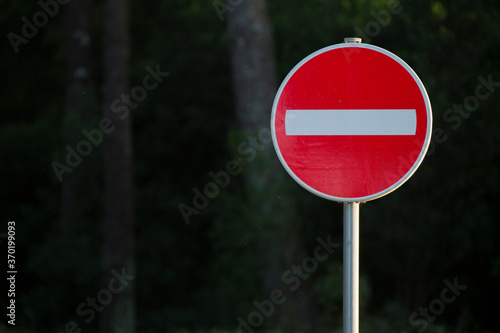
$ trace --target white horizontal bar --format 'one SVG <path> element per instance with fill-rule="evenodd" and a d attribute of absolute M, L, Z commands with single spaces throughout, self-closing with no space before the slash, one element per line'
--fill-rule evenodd
<path fill-rule="evenodd" d="M 415 135 L 416 129 L 416 109 L 364 109 L 362 110 L 287 110 L 285 117 L 285 129 L 286 135 L 350 135 Z"/>

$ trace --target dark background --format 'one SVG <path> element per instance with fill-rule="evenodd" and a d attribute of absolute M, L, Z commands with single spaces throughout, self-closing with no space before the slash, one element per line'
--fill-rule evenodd
<path fill-rule="evenodd" d="M 279 288 L 287 298 L 254 331 L 287 332 L 342 331 L 342 252 L 340 247 L 292 291 L 282 275 L 312 255 L 320 237 L 342 244 L 342 205 L 313 196 L 292 181 L 280 165 L 270 144 L 242 155 L 241 144 L 250 149 L 250 138 L 268 126 L 272 100 L 281 81 L 296 63 L 318 49 L 364 33 L 371 43 L 395 53 L 412 67 L 425 85 L 433 107 L 434 127 L 442 129 L 443 137 L 434 137 L 428 155 L 412 178 L 395 192 L 361 206 L 360 264 L 361 276 L 361 332 L 498 332 L 497 307 L 500 268 L 499 229 L 500 85 L 500 15 L 497 1 L 302 1 L 255 1 L 165 0 L 123 2 L 75 0 L 54 7 L 34 36 L 14 47 L 8 33 L 22 36 L 23 16 L 30 21 L 44 8 L 37 2 L 2 1 L 0 20 L 4 37 L 1 44 L 0 197 L 1 234 L 7 234 L 7 221 L 16 221 L 16 327 L 7 324 L 6 297 L 2 296 L 1 332 L 232 332 L 258 308 L 252 303 L 271 299 L 270 292 Z M 86 138 L 81 131 L 99 128 L 99 122 L 113 111 L 112 102 L 143 84 L 148 67 L 170 73 L 142 98 L 112 134 L 106 135 L 78 165 L 58 179 L 53 162 L 65 163 L 67 144 L 74 148 Z M 242 169 L 186 222 L 178 205 L 193 206 L 194 189 L 202 188 L 233 159 Z M 451 303 L 440 302 L 447 281 L 467 286 Z M 91 316 L 77 311 L 78 306 L 97 296 L 107 303 Z M 109 293 L 111 280 L 123 269 L 133 278 L 118 293 Z M 479 91 L 489 96 L 478 100 L 477 89 L 486 79 L 495 82 Z M 115 18 L 129 10 L 128 23 Z M 433 308 L 436 315 L 423 316 L 424 308 Z M 1 240 L 2 253 L 7 253 L 6 241 Z"/>

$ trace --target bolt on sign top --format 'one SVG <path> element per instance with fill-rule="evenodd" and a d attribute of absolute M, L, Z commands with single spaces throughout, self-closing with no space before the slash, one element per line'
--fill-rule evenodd
<path fill-rule="evenodd" d="M 400 58 L 387 50 L 355 40 L 350 43 L 335 44 L 312 53 L 295 66 L 283 81 L 276 95 L 272 109 L 271 126 L 273 143 L 278 156 L 285 169 L 301 186 L 320 197 L 339 202 L 362 202 L 378 198 L 395 190 L 411 177 L 423 160 L 431 139 L 432 117 L 431 105 L 425 88 L 415 72 Z"/>

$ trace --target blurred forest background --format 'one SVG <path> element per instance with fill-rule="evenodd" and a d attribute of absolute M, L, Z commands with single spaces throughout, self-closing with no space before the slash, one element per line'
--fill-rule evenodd
<path fill-rule="evenodd" d="M 415 70 L 427 89 L 433 107 L 435 135 L 425 160 L 412 178 L 394 193 L 363 205 L 360 212 L 361 332 L 498 332 L 497 308 L 500 277 L 499 176 L 500 150 L 500 4 L 495 0 L 411 1 L 355 0 L 351 1 L 177 0 L 128 1 L 118 0 L 74 0 L 2 1 L 0 20 L 4 37 L 1 46 L 0 197 L 1 237 L 6 238 L 8 221 L 16 221 L 16 327 L 7 324 L 7 298 L 2 296 L 1 332 L 342 332 L 342 246 L 312 268 L 308 266 L 320 240 L 342 244 L 342 205 L 321 199 L 302 189 L 284 172 L 270 143 L 262 139 L 262 130 L 268 128 L 273 98 L 281 81 L 300 60 L 322 47 L 343 42 L 344 37 L 358 36 L 401 57 Z M 2 253 L 7 253 L 5 238 L 1 240 Z M 6 272 L 6 258 L 2 255 L 1 269 Z"/>

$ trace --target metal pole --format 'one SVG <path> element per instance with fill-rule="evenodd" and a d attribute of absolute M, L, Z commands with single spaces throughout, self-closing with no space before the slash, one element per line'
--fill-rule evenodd
<path fill-rule="evenodd" d="M 352 203 L 344 203 L 343 218 L 343 271 L 343 333 L 359 333 L 359 202 Z"/>
<path fill-rule="evenodd" d="M 344 203 L 343 218 L 343 240 L 344 244 L 343 263 L 343 333 L 359 333 L 359 202 Z M 361 43 L 363 39 L 356 37 L 343 38 L 345 43 Z"/>

